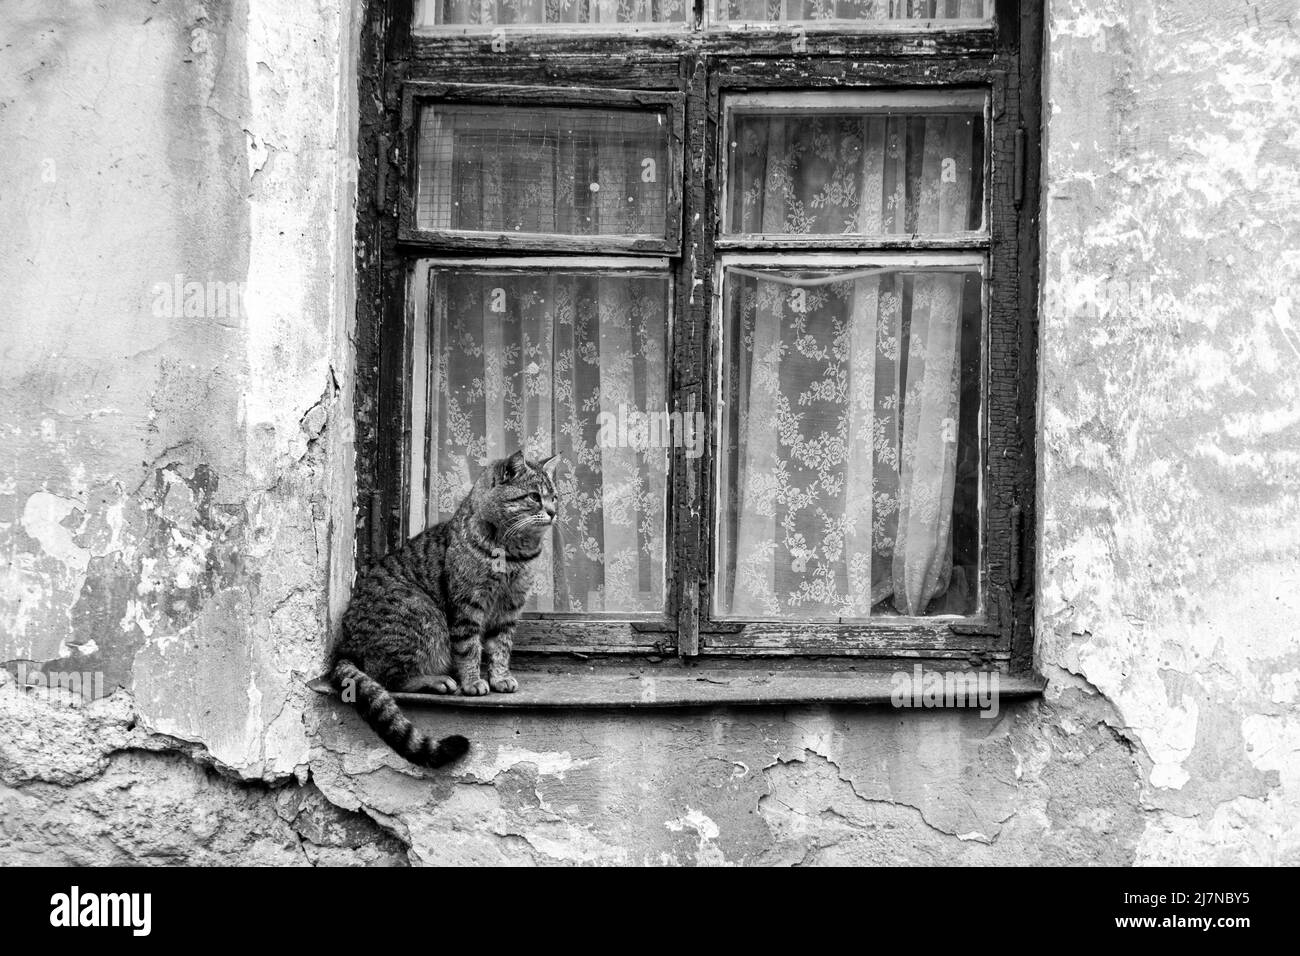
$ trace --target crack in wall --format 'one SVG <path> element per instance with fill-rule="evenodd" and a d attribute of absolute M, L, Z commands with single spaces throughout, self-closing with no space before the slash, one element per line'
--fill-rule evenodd
<path fill-rule="evenodd" d="M 853 797 L 864 806 L 876 805 L 912 811 L 918 822 L 942 838 L 963 842 L 974 840 L 990 845 L 997 841 L 999 833 L 988 835 L 974 831 L 962 834 L 945 829 L 928 820 L 923 808 L 897 799 L 874 797 L 862 792 L 852 778 L 845 774 L 835 760 L 806 747 L 802 757 L 780 758 L 763 768 L 763 775 L 770 791 L 758 800 L 757 809 L 762 814 L 767 801 L 779 803 L 791 812 L 810 819 L 828 813 L 843 820 L 854 828 L 866 830 L 875 828 L 835 805 L 826 805 L 815 811 L 796 807 L 776 796 L 774 788 L 797 782 L 785 779 L 786 774 L 795 775 L 800 791 L 821 773 L 828 772 L 845 785 Z"/>
<path fill-rule="evenodd" d="M 270 781 L 248 779 L 219 760 L 202 745 L 149 731 L 137 722 L 129 697 L 123 693 L 89 704 L 39 700 L 7 680 L 0 683 L 0 858 L 7 864 L 46 863 L 88 865 L 161 862 L 192 864 L 294 864 L 294 856 L 311 865 L 349 863 L 406 865 L 408 849 L 393 832 L 363 812 L 350 811 L 329 801 L 307 772 Z"/>

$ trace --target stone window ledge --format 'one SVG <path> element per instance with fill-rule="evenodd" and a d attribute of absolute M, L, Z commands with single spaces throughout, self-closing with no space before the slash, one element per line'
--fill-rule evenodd
<path fill-rule="evenodd" d="M 876 661 L 813 667 L 772 660 L 716 661 L 683 663 L 678 661 L 558 662 L 552 660 L 521 663 L 512 670 L 521 686 L 515 694 L 491 694 L 481 697 L 403 693 L 392 695 L 405 706 L 451 707 L 510 710 L 527 709 L 620 709 L 793 705 L 830 703 L 854 705 L 891 704 L 900 672 L 911 679 L 918 664 L 924 673 L 974 677 L 991 672 L 962 661 Z M 1033 675 L 998 673 L 997 697 L 1001 701 L 1041 696 L 1045 682 Z M 325 695 L 335 693 L 324 676 L 308 685 Z"/>

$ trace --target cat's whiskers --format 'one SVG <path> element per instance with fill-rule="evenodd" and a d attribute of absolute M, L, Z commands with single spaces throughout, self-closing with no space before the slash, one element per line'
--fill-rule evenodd
<path fill-rule="evenodd" d="M 530 515 L 525 515 L 514 520 L 506 529 L 503 538 L 507 539 L 511 538 L 521 529 L 532 522 L 534 516 Z"/>

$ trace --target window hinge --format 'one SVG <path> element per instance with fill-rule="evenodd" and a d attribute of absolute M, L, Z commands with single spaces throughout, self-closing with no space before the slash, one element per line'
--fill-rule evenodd
<path fill-rule="evenodd" d="M 1018 208 L 1023 201 L 1026 157 L 1026 143 L 1027 135 L 1025 129 L 1016 129 L 1014 143 L 1015 154 L 1014 159 L 1014 184 L 1013 191 L 1015 204 Z"/>

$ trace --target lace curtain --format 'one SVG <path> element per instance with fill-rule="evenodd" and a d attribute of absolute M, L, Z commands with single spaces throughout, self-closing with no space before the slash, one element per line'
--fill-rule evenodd
<path fill-rule="evenodd" d="M 583 24 L 587 23 L 614 24 L 683 23 L 693 6 L 689 0 L 422 0 L 416 22 L 417 28 L 444 25 Z"/>
<path fill-rule="evenodd" d="M 416 218 L 420 228 L 573 235 L 664 235 L 667 179 L 669 175 L 664 114 L 644 110 L 438 105 L 422 109 Z"/>
<path fill-rule="evenodd" d="M 668 461 L 666 449 L 609 440 L 616 432 L 601 434 L 602 412 L 617 418 L 621 410 L 657 410 L 666 406 L 665 355 L 669 283 L 665 275 L 555 272 L 551 274 L 434 269 L 430 274 L 425 348 L 429 357 L 427 400 L 419 405 L 427 422 L 428 524 L 449 518 L 485 463 L 522 447 L 534 461 L 556 452 L 564 459 L 557 473 L 560 510 L 550 546 L 543 550 L 528 610 L 597 613 L 662 612 L 664 605 L 665 511 Z"/>
<path fill-rule="evenodd" d="M 770 234 L 948 234 L 981 229 L 983 198 L 983 119 L 978 113 L 889 114 L 873 113 L 774 114 L 770 113 L 739 113 L 732 119 L 728 232 Z"/>
<path fill-rule="evenodd" d="M 825 273 L 729 270 L 727 316 L 736 333 L 727 354 L 726 401 L 730 413 L 724 428 L 718 613 L 743 618 L 830 620 L 880 614 L 970 613 L 975 595 L 977 515 L 974 493 L 978 472 L 976 424 L 980 280 L 977 272 L 914 272 L 859 270 Z M 954 519 L 963 523 L 954 582 Z"/>
<path fill-rule="evenodd" d="M 976 598 L 980 281 L 978 270 L 864 269 L 845 265 L 827 269 L 727 269 L 724 298 L 729 338 L 724 363 L 726 413 L 721 471 L 723 496 L 715 612 L 742 618 L 832 620 L 881 614 L 970 613 Z M 731 230 L 766 234 L 864 232 L 949 233 L 979 226 L 979 203 L 971 200 L 981 168 L 972 117 L 847 115 L 794 118 L 769 115 L 737 118 L 733 140 Z M 959 531 L 954 561 L 954 521 Z"/>
<path fill-rule="evenodd" d="M 715 18 L 722 22 L 812 22 L 823 20 L 869 21 L 874 20 L 982 20 L 992 16 L 992 0 L 715 0 Z"/>
<path fill-rule="evenodd" d="M 621 24 L 685 23 L 694 6 L 689 0 L 420 0 L 416 21 L 417 28 L 440 26 L 559 24 Z M 713 16 L 717 22 L 787 22 L 829 20 L 982 20 L 991 17 L 992 0 L 713 0 Z"/>

